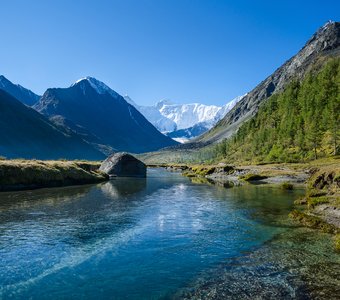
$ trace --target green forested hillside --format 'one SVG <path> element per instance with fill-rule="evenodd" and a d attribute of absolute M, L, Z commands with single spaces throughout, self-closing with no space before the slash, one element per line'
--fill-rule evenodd
<path fill-rule="evenodd" d="M 232 138 L 221 143 L 216 146 L 216 155 L 218 159 L 224 159 L 228 161 L 271 162 L 289 162 L 309 160 L 321 157 L 339 154 L 340 102 L 340 57 L 328 61 L 321 69 L 310 71 L 302 82 L 294 81 L 281 93 L 271 96 L 260 108 L 255 117 L 243 124 Z"/>

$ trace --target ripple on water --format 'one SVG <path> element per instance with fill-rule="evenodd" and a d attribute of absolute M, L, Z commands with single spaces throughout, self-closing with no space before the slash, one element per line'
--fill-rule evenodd
<path fill-rule="evenodd" d="M 251 186 L 230 189 L 193 183 L 178 174 L 152 169 L 147 179 L 117 179 L 104 184 L 56 189 L 49 189 L 26 192 L 0 194 L 0 298 L 64 299 L 71 298 L 160 299 L 178 297 L 219 299 L 227 297 L 249 299 L 256 293 L 265 297 L 299 297 L 305 293 L 334 294 L 334 280 L 337 276 L 335 260 L 330 251 L 322 250 L 323 242 L 322 237 L 311 234 L 301 229 L 291 229 L 286 217 L 299 191 L 288 192 L 267 187 Z M 320 286 L 310 284 L 313 275 L 319 282 L 323 280 L 333 284 Z M 189 287 L 183 293 L 182 287 Z M 201 275 L 201 279 L 194 281 Z"/>

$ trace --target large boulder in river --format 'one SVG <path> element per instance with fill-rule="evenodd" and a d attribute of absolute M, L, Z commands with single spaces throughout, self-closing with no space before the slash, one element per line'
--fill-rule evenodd
<path fill-rule="evenodd" d="M 142 162 L 133 156 L 127 153 L 122 152 L 120 153 L 116 153 L 108 157 L 101 165 L 99 170 L 104 172 L 112 176 L 125 177 L 146 177 L 146 165 Z"/>

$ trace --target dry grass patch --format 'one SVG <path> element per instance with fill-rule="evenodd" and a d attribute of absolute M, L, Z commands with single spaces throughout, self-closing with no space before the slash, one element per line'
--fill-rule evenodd
<path fill-rule="evenodd" d="M 100 165 L 100 162 L 76 161 L 51 161 L 29 160 L 2 160 L 0 163 L 0 190 L 10 190 L 30 188 L 35 188 L 49 186 L 59 186 L 91 183 L 103 181 L 107 179 L 108 176 L 98 170 Z"/>

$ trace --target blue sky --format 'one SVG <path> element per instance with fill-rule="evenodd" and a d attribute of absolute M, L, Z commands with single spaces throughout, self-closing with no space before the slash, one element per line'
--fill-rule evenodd
<path fill-rule="evenodd" d="M 79 78 L 89 75 L 103 81 L 119 93 L 128 95 L 139 104 L 151 104 L 165 98 L 180 103 L 197 102 L 220 105 L 227 102 L 236 96 L 246 93 L 298 51 L 315 31 L 329 19 L 339 21 L 340 1 L 273 1 L 159 0 L 82 1 L 50 0 L 2 0 L 0 8 L 1 32 L 0 63 L 0 72 L 13 82 L 21 84 L 41 94 L 49 87 L 66 87 Z"/>

